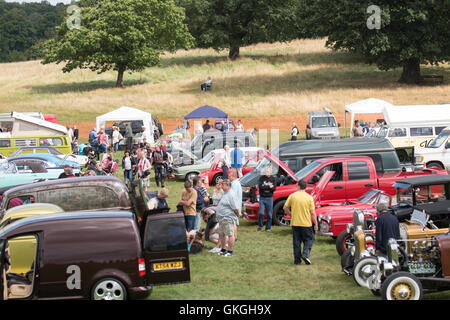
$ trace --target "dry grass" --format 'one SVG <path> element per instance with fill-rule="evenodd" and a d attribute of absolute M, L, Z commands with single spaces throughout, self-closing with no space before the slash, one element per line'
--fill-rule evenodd
<path fill-rule="evenodd" d="M 41 65 L 39 61 L 0 64 L 0 112 L 19 111 L 40 111 L 46 113 L 56 113 L 61 123 L 93 121 L 95 116 L 123 105 L 135 106 L 151 112 L 161 119 L 180 118 L 198 106 L 208 104 L 219 107 L 234 117 L 268 117 L 296 115 L 326 106 L 337 112 L 341 112 L 346 104 L 370 97 L 380 98 L 397 105 L 414 104 L 433 104 L 450 101 L 448 77 L 450 73 L 449 64 L 438 67 L 423 66 L 423 73 L 433 73 L 444 74 L 447 79 L 442 86 L 408 86 L 397 84 L 401 70 L 385 72 L 362 62 L 361 58 L 351 54 L 332 51 L 324 47 L 325 39 L 312 40 L 298 40 L 288 43 L 258 44 L 241 49 L 242 58 L 234 62 L 227 60 L 227 53 L 204 49 L 185 51 L 165 55 L 160 66 L 146 69 L 142 72 L 125 75 L 125 89 L 114 89 L 116 73 L 108 72 L 100 75 L 87 70 L 76 70 L 68 74 L 61 73 L 61 64 Z M 200 93 L 199 86 L 209 74 L 214 80 L 213 92 Z"/>

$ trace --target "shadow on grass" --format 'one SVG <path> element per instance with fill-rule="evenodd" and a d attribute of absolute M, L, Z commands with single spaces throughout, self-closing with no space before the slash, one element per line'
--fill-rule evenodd
<path fill-rule="evenodd" d="M 55 93 L 83 92 L 95 91 L 93 90 L 102 89 L 115 88 L 116 82 L 115 80 L 94 80 L 92 81 L 80 82 L 62 83 L 47 85 L 31 86 L 25 87 L 31 89 L 32 93 L 38 94 Z M 123 81 L 124 87 L 127 87 L 144 84 L 149 81 L 145 79 L 132 79 Z"/>
<path fill-rule="evenodd" d="M 292 93 L 304 91 L 318 92 L 323 90 L 350 89 L 363 89 L 404 88 L 421 87 L 418 85 L 410 85 L 400 84 L 398 80 L 401 74 L 401 68 L 389 71 L 379 71 L 376 66 L 363 64 L 350 64 L 347 66 L 327 66 L 312 70 L 289 72 L 278 75 L 266 74 L 268 75 L 246 75 L 231 77 L 214 79 L 214 87 L 212 93 L 216 96 L 227 96 L 252 95 L 269 96 L 275 94 Z M 444 83 L 439 85 L 448 85 L 450 77 L 450 68 L 446 67 L 422 67 L 422 74 L 438 74 L 444 76 Z M 180 92 L 192 94 L 198 91 L 197 85 L 189 84 L 184 87 Z"/>

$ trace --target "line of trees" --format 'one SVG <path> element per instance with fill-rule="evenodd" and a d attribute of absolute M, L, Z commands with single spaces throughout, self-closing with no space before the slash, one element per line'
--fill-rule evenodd
<path fill-rule="evenodd" d="M 1 9 L 8 4 L 0 0 L 0 16 L 8 13 L 9 20 L 1 20 L 0 40 L 9 39 L 6 46 L 1 40 L 0 59 L 11 59 L 16 52 L 24 52 L 40 39 L 51 39 L 38 47 L 44 63 L 66 63 L 62 70 L 67 73 L 76 68 L 87 68 L 99 72 L 115 69 L 118 73 L 117 86 L 122 86 L 124 71 L 136 71 L 158 64 L 163 52 L 196 47 L 220 50 L 226 49 L 231 60 L 239 59 L 241 47 L 260 42 L 288 41 L 299 38 L 326 37 L 329 48 L 357 53 L 365 57 L 367 63 L 376 64 L 381 70 L 404 69 L 399 81 L 405 83 L 417 83 L 421 82 L 420 64 L 436 65 L 450 60 L 450 1 L 424 0 L 397 1 L 377 0 L 375 4 L 368 0 L 143 0 L 81 0 L 75 3 L 81 7 L 80 28 L 67 28 L 68 13 L 61 22 L 59 14 L 67 7 L 60 5 L 55 8 L 55 16 L 50 15 L 48 21 L 43 22 L 44 17 L 30 19 L 30 12 L 17 12 L 20 5 L 14 4 L 17 8 L 7 10 Z M 30 24 L 35 22 L 43 24 L 32 32 Z M 32 40 L 27 39 L 27 34 L 37 34 Z M 11 33 L 12 29 L 21 31 L 16 34 Z M 51 28 L 53 23 L 59 27 Z M 25 15 L 28 21 L 23 23 Z M 41 4 L 27 4 L 37 6 Z"/>

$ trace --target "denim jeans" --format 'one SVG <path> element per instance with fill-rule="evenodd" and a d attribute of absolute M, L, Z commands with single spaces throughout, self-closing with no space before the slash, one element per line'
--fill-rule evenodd
<path fill-rule="evenodd" d="M 189 216 L 185 215 L 185 222 L 186 230 L 189 232 L 195 229 L 196 216 Z"/>
<path fill-rule="evenodd" d="M 224 181 L 226 179 L 228 179 L 228 172 L 229 168 L 228 167 L 224 165 L 222 168 L 223 173 L 223 177 Z"/>
<path fill-rule="evenodd" d="M 273 197 L 260 197 L 259 205 L 258 220 L 258 228 L 262 228 L 264 224 L 264 208 L 266 211 L 266 226 L 265 230 L 270 230 L 271 228 L 272 223 L 273 207 Z"/>
<path fill-rule="evenodd" d="M 124 178 L 125 180 L 129 180 L 130 184 L 133 180 L 133 170 L 124 170 Z"/>
<path fill-rule="evenodd" d="M 314 233 L 312 227 L 292 226 L 293 238 L 293 245 L 294 263 L 301 263 L 301 257 L 309 258 L 310 252 L 312 248 L 314 241 Z M 302 242 L 304 247 L 302 252 Z"/>
<path fill-rule="evenodd" d="M 201 217 L 200 212 L 202 211 L 197 211 L 195 218 L 195 223 L 194 228 L 197 232 L 198 231 L 200 230 L 201 222 Z"/>

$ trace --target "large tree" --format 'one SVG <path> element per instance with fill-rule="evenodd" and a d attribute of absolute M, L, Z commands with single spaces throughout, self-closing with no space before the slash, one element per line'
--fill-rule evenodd
<path fill-rule="evenodd" d="M 229 59 L 235 59 L 239 57 L 240 47 L 260 42 L 270 42 L 290 40 L 298 37 L 298 29 L 296 13 L 297 0 L 177 0 L 178 4 L 186 9 L 186 14 L 189 30 L 196 40 L 196 46 L 203 48 L 213 48 L 217 50 L 229 49 Z"/>
<path fill-rule="evenodd" d="M 328 36 L 327 46 L 336 49 L 341 49 L 362 54 L 366 59 L 368 63 L 375 63 L 380 69 L 385 70 L 402 67 L 403 71 L 399 81 L 403 83 L 413 84 L 421 82 L 420 64 L 431 64 L 435 65 L 449 60 L 450 56 L 449 44 L 450 34 L 450 20 L 448 14 L 450 10 L 450 0 L 424 0 L 394 1 L 380 0 L 376 1 L 358 0 L 311 0 L 308 4 L 313 14 L 305 18 L 307 23 L 318 32 Z"/>
<path fill-rule="evenodd" d="M 184 23 L 184 10 L 174 4 L 173 0 L 104 0 L 99 2 L 92 1 L 92 6 L 82 7 L 80 14 L 81 20 L 78 28 L 68 28 L 66 21 L 58 28 L 56 39 L 46 42 L 44 52 L 45 58 L 41 63 L 64 62 L 63 72 L 69 72 L 77 68 L 89 69 L 100 73 L 110 70 L 114 70 L 118 72 L 116 86 L 123 87 L 123 76 L 125 71 L 139 71 L 158 64 L 164 51 L 174 51 L 181 48 L 187 49 L 193 44 L 193 39 Z M 69 19 L 75 18 L 77 13 L 73 10 Z M 76 23 L 76 19 L 70 21 Z"/>

